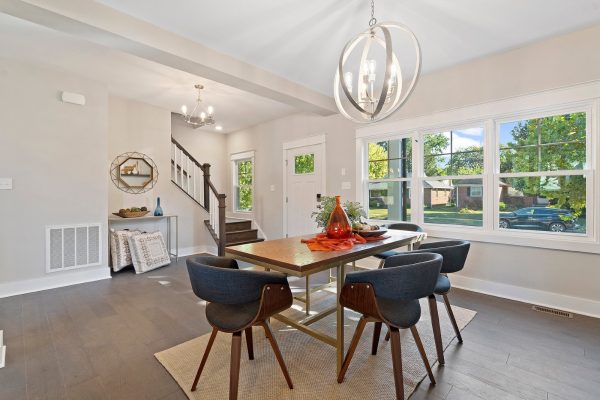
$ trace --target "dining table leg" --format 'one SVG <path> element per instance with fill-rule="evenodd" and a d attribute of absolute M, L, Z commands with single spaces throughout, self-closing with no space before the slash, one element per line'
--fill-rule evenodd
<path fill-rule="evenodd" d="M 336 339 L 337 347 L 337 373 L 339 374 L 343 364 L 344 354 L 344 324 L 345 320 L 344 315 L 344 307 L 341 305 L 339 300 L 342 289 L 344 283 L 345 275 L 345 263 L 338 263 L 336 270 L 337 296 L 337 318 L 336 325 L 337 335 Z"/>

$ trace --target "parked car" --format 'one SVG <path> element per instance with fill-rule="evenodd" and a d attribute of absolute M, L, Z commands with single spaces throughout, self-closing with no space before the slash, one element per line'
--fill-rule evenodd
<path fill-rule="evenodd" d="M 506 229 L 510 228 L 523 229 L 542 229 L 554 232 L 562 232 L 575 229 L 579 226 L 575 222 L 576 219 L 569 210 L 544 207 L 528 207 L 517 210 L 513 212 L 501 213 L 500 218 L 499 226 Z"/>

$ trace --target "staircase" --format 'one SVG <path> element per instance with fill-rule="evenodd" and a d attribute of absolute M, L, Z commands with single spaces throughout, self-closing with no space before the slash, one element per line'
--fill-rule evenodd
<path fill-rule="evenodd" d="M 258 230 L 252 228 L 252 221 L 235 219 L 225 220 L 226 194 L 218 192 L 210 178 L 210 164 L 199 162 L 179 143 L 171 137 L 171 181 L 197 204 L 208 212 L 209 218 L 204 223 L 218 247 L 218 256 L 224 256 L 226 246 L 263 241 L 264 239 L 258 238 Z"/>
<path fill-rule="evenodd" d="M 230 246 L 242 244 L 260 242 L 265 240 L 258 237 L 258 230 L 252 228 L 252 220 L 227 219 L 226 222 L 226 246 Z"/>

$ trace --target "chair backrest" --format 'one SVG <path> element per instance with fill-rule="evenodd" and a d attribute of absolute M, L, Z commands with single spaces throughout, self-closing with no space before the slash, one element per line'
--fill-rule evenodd
<path fill-rule="evenodd" d="M 462 240 L 450 240 L 446 241 L 441 241 L 429 243 L 424 243 L 420 245 L 418 250 L 410 252 L 416 254 L 424 252 L 439 254 L 443 256 L 443 262 L 441 272 L 444 273 L 453 273 L 462 270 L 466 262 L 470 247 L 470 242 Z"/>
<path fill-rule="evenodd" d="M 401 230 L 416 232 L 423 232 L 422 228 L 418 225 L 410 223 L 403 222 L 401 223 L 393 223 L 388 225 L 387 227 L 388 229 Z"/>
<path fill-rule="evenodd" d="M 187 266 L 192 288 L 196 296 L 209 302 L 225 304 L 244 304 L 259 300 L 264 286 L 268 284 L 288 284 L 286 276 L 282 274 L 274 272 L 253 271 L 239 270 L 236 260 L 223 257 L 207 256 L 200 256 L 186 259 Z"/>
<path fill-rule="evenodd" d="M 346 277 L 345 284 L 360 283 L 368 283 L 372 284 L 376 297 L 398 300 L 412 300 L 426 297 L 433 293 L 442 265 L 442 258 L 439 254 L 427 253 L 413 254 L 409 252 L 386 258 L 383 269 L 354 272 L 349 272 Z"/>

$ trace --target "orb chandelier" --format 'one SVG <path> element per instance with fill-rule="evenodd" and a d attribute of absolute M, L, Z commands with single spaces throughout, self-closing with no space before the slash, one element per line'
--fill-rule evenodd
<path fill-rule="evenodd" d="M 201 92 L 204 88 L 204 86 L 197 83 L 194 87 L 197 89 L 198 93 L 196 104 L 194 108 L 190 114 L 187 113 L 188 110 L 186 105 L 181 106 L 182 115 L 186 123 L 187 123 L 195 128 L 199 128 L 205 126 L 215 124 L 214 113 L 214 109 L 211 105 L 207 107 L 206 111 L 204 111 L 201 105 L 202 100 L 201 97 Z"/>
<path fill-rule="evenodd" d="M 343 116 L 357 123 L 373 123 L 387 118 L 400 108 L 406 101 L 413 90 L 420 74 L 421 60 L 420 46 L 415 34 L 407 27 L 397 22 L 386 22 L 378 23 L 374 15 L 374 0 L 371 0 L 371 18 L 369 22 L 369 28 L 348 41 L 341 54 L 335 76 L 334 83 L 334 96 L 337 107 Z M 397 37 L 403 38 L 405 45 L 403 49 L 407 48 L 414 52 L 414 68 L 407 68 L 411 66 L 405 63 L 401 65 L 401 57 L 395 53 L 392 41 L 393 34 Z M 350 67 L 346 66 L 348 59 L 353 59 L 356 63 Z M 406 61 L 410 61 L 407 54 Z"/>

